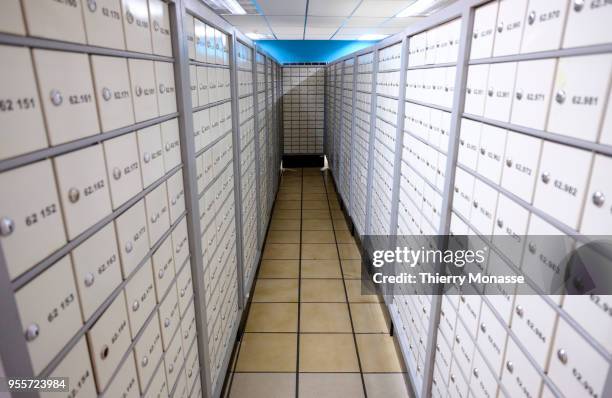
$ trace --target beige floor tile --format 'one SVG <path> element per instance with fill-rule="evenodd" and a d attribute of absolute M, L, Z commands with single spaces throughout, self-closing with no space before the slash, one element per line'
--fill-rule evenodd
<path fill-rule="evenodd" d="M 352 334 L 300 334 L 300 341 L 299 368 L 300 372 L 359 372 L 359 366 Z"/>
<path fill-rule="evenodd" d="M 298 287 L 299 279 L 257 279 L 253 297 L 253 302 L 298 302 Z"/>
<path fill-rule="evenodd" d="M 300 303 L 300 333 L 352 333 L 351 323 L 347 303 Z"/>
<path fill-rule="evenodd" d="M 369 398 L 411 398 L 410 394 L 407 387 L 406 378 L 407 376 L 403 373 L 384 373 L 382 374 L 364 374 L 364 380 L 368 397 Z"/>
<path fill-rule="evenodd" d="M 344 259 L 340 260 L 344 279 L 361 279 L 362 273 L 362 260 Z"/>
<path fill-rule="evenodd" d="M 284 209 L 275 209 L 272 214 L 273 219 L 300 219 L 301 217 L 301 213 L 300 209 L 282 210 Z"/>
<path fill-rule="evenodd" d="M 310 244 L 302 243 L 302 259 L 338 259 L 338 254 L 337 249 L 335 244 Z"/>
<path fill-rule="evenodd" d="M 373 287 L 367 284 L 362 293 L 362 280 L 354 279 L 346 279 L 345 281 L 347 292 L 349 302 L 356 303 L 376 303 L 381 302 L 380 297 L 376 293 Z"/>
<path fill-rule="evenodd" d="M 336 242 L 333 230 L 328 230 L 326 231 L 302 231 L 302 243 L 322 243 L 335 244 Z"/>
<path fill-rule="evenodd" d="M 388 333 L 389 331 L 388 323 L 384 312 L 385 310 L 380 303 L 351 303 L 350 306 L 355 333 Z"/>
<path fill-rule="evenodd" d="M 280 186 L 279 189 L 279 193 L 288 194 L 301 194 L 302 190 L 300 185 L 288 185 L 284 186 Z"/>
<path fill-rule="evenodd" d="M 300 373 L 298 387 L 299 391 L 297 395 L 301 398 L 336 398 L 340 397 L 361 398 L 365 397 L 360 373 Z"/>
<path fill-rule="evenodd" d="M 236 368 L 236 372 L 290 372 L 295 371 L 296 367 L 297 343 L 297 334 L 293 333 L 244 333 Z"/>
<path fill-rule="evenodd" d="M 337 259 L 315 260 L 311 260 L 303 259 L 301 262 L 301 278 L 342 278 L 342 275 L 339 262 Z"/>
<path fill-rule="evenodd" d="M 348 225 L 345 220 L 334 219 L 333 221 L 334 229 L 337 230 L 344 230 L 348 231 L 349 230 Z"/>
<path fill-rule="evenodd" d="M 329 206 L 327 201 L 325 200 L 304 200 L 302 204 L 302 209 L 309 210 L 324 210 L 329 211 Z"/>
<path fill-rule="evenodd" d="M 295 398 L 296 380 L 295 373 L 236 373 L 233 376 L 229 398 Z"/>
<path fill-rule="evenodd" d="M 284 231 L 295 230 L 299 231 L 301 224 L 301 220 L 296 219 L 292 220 L 282 219 L 272 219 L 270 225 L 270 230 L 280 231 Z"/>
<path fill-rule="evenodd" d="M 333 226 L 330 219 L 322 219 L 324 220 L 316 219 L 303 219 L 302 222 L 302 231 L 316 231 L 329 230 L 333 230 Z"/>
<path fill-rule="evenodd" d="M 300 231 L 286 231 L 270 230 L 267 236 L 266 243 L 300 243 Z"/>
<path fill-rule="evenodd" d="M 280 200 L 276 202 L 276 204 L 275 209 L 284 210 L 293 210 L 300 209 L 302 204 L 303 203 L 299 200 Z"/>
<path fill-rule="evenodd" d="M 247 332 L 297 332 L 298 316 L 298 303 L 251 303 L 245 330 Z"/>
<path fill-rule="evenodd" d="M 306 176 L 318 176 L 320 179 L 322 174 L 322 173 L 320 168 L 314 167 L 310 168 L 303 168 L 302 171 L 303 175 Z"/>
<path fill-rule="evenodd" d="M 327 220 L 330 219 L 330 215 L 329 210 L 306 210 L 306 209 L 302 211 L 302 219 L 323 219 Z"/>
<path fill-rule="evenodd" d="M 286 259 L 280 260 L 266 259 L 261 261 L 258 278 L 275 278 L 286 279 L 299 278 L 299 259 Z"/>
<path fill-rule="evenodd" d="M 349 244 L 338 244 L 338 249 L 340 258 L 343 259 L 361 259 L 361 257 L 359 249 L 355 243 L 351 243 Z"/>
<path fill-rule="evenodd" d="M 280 192 L 279 190 L 279 192 L 276 199 L 279 201 L 283 200 L 284 201 L 297 201 L 301 200 L 301 193 L 285 192 Z"/>
<path fill-rule="evenodd" d="M 335 219 L 344 220 L 345 218 L 344 212 L 342 210 L 336 209 L 332 209 L 331 212 L 332 218 Z"/>
<path fill-rule="evenodd" d="M 302 279 L 301 284 L 300 293 L 302 302 L 346 302 L 346 297 L 342 280 L 338 279 Z"/>
<path fill-rule="evenodd" d="M 354 238 L 348 230 L 337 230 L 335 233 L 337 243 L 355 243 L 355 239 Z"/>
<path fill-rule="evenodd" d="M 285 244 L 267 243 L 264 249 L 263 255 L 263 259 L 299 259 L 300 254 L 299 250 L 300 250 L 299 244 Z"/>
<path fill-rule="evenodd" d="M 310 186 L 308 187 L 304 186 L 303 188 L 303 192 L 306 193 L 326 193 L 326 188 L 322 185 L 320 186 Z"/>
<path fill-rule="evenodd" d="M 399 348 L 395 341 L 394 337 L 387 334 L 356 334 L 357 344 L 361 361 L 362 369 L 363 373 L 381 373 L 404 372 L 405 370 L 400 355 Z"/>
<path fill-rule="evenodd" d="M 304 201 L 323 201 L 327 202 L 327 195 L 324 193 L 304 193 L 302 199 Z"/>
<path fill-rule="evenodd" d="M 330 199 L 329 205 L 330 209 L 334 210 L 338 210 L 341 209 L 340 203 L 336 200 L 332 201 Z"/>

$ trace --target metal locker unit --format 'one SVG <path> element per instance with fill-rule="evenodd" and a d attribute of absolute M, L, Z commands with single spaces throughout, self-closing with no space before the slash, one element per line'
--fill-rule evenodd
<path fill-rule="evenodd" d="M 235 90 L 235 37 L 241 34 L 198 1 L 133 0 L 74 3 L 70 8 L 53 1 L 35 2 L 21 0 L 22 7 L 11 8 L 16 26 L 0 27 L 0 47 L 4 61 L 2 85 L 16 112 L 1 115 L 0 181 L 14 188 L 1 201 L 0 278 L 2 311 L 7 317 L 0 346 L 3 370 L 7 376 L 55 377 L 64 376 L 81 381 L 73 396 L 132 396 L 219 397 L 246 294 L 241 279 L 241 241 L 236 233 L 242 209 L 234 207 L 241 181 L 235 170 L 241 158 L 235 149 L 238 100 Z M 273 200 L 279 177 L 260 175 L 271 183 L 265 186 Z M 263 148 L 268 155 L 280 159 L 279 146 L 272 146 Z M 272 175 L 279 160 L 264 171 Z M 262 52 L 272 67 L 278 68 L 275 61 Z M 270 124 L 278 124 L 277 114 L 272 114 Z"/>
<path fill-rule="evenodd" d="M 340 128 L 341 128 L 340 138 L 341 144 L 340 161 L 339 166 L 342 177 L 340 180 L 339 192 L 345 203 L 349 208 L 351 205 L 351 166 L 353 135 L 353 123 L 354 111 L 353 96 L 355 80 L 354 79 L 354 74 L 355 64 L 353 58 L 344 61 L 343 66 L 343 72 L 344 76 L 343 80 L 341 102 L 342 100 L 342 108 Z"/>
<path fill-rule="evenodd" d="M 241 187 L 242 224 L 244 284 L 248 292 L 258 261 L 258 206 L 257 207 L 259 193 L 257 189 L 257 161 L 255 154 L 258 147 L 255 125 L 255 104 L 253 77 L 254 79 L 254 55 L 252 47 L 237 41 L 238 108 L 239 112 L 238 122 L 239 128 Z"/>
<path fill-rule="evenodd" d="M 552 252 L 532 239 L 537 235 L 561 235 L 572 247 L 588 242 L 590 235 L 609 235 L 609 214 L 605 214 L 607 185 L 602 179 L 612 163 L 610 92 L 612 61 L 612 37 L 603 26 L 611 11 L 576 1 L 467 1 L 455 3 L 383 42 L 329 64 L 326 94 L 330 110 L 339 97 L 334 96 L 335 71 L 347 61 L 375 52 L 372 102 L 376 124 L 370 135 L 374 148 L 369 155 L 367 192 L 371 192 L 371 211 L 366 216 L 366 234 L 429 235 L 474 235 L 492 249 L 482 272 L 491 275 L 510 272 L 524 275 L 533 294 L 497 294 L 488 286 L 481 295 L 456 294 L 431 295 L 424 292 L 401 290 L 385 296 L 416 396 L 497 396 L 501 397 L 608 396 L 612 391 L 610 320 L 600 309 L 609 307 L 608 296 L 547 295 L 537 270 L 544 258 L 554 264 L 567 253 Z M 511 251 L 500 243 L 499 235 L 525 237 Z M 360 233 L 358 206 L 345 206 Z M 332 170 L 337 186 L 342 187 L 344 174 L 334 163 Z M 333 118 L 328 116 L 329 140 L 338 139 Z M 358 79 L 354 113 L 359 114 L 359 83 Z M 357 116 L 353 146 L 358 145 L 359 120 Z M 377 191 L 388 192 L 391 196 L 382 201 Z M 382 174 L 390 183 L 381 186 Z M 336 156 L 338 152 L 331 146 L 328 152 Z M 391 205 L 381 209 L 381 201 Z"/>
<path fill-rule="evenodd" d="M 282 66 L 283 136 L 283 155 L 323 154 L 324 124 L 324 98 L 325 68 L 317 64 L 286 64 Z"/>

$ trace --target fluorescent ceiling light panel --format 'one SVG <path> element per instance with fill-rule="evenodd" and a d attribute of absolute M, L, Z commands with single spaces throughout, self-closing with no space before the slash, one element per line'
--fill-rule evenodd
<path fill-rule="evenodd" d="M 272 36 L 264 34 L 255 32 L 248 32 L 250 33 L 245 33 L 246 36 L 253 40 L 260 40 L 269 38 Z"/>
<path fill-rule="evenodd" d="M 418 0 L 412 4 L 395 16 L 399 18 L 414 16 L 425 16 L 430 14 L 432 10 L 431 10 L 440 0 Z"/>
<path fill-rule="evenodd" d="M 387 37 L 389 35 L 383 34 L 366 34 L 359 36 L 358 39 L 362 41 L 365 40 L 372 41 L 381 40 Z"/>
<path fill-rule="evenodd" d="M 244 15 L 247 13 L 246 12 L 242 6 L 235 0 L 210 0 L 214 3 L 220 7 L 223 8 L 227 9 L 231 14 L 240 15 Z"/>

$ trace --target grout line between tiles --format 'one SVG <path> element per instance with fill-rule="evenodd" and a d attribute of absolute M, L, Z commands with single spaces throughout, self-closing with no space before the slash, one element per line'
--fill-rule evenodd
<path fill-rule="evenodd" d="M 342 266 L 340 266 L 340 271 L 342 276 L 343 282 L 342 282 L 344 290 L 347 305 L 348 309 L 348 313 L 351 325 L 352 334 L 354 342 L 357 358 L 364 396 L 364 398 L 367 398 L 367 393 L 361 360 L 358 347 L 352 315 L 350 303 Z M 341 261 L 341 257 L 339 252 L 339 248 L 337 243 L 335 226 L 333 224 L 333 220 L 327 185 L 326 181 L 324 181 L 324 186 L 328 204 L 328 210 L 332 219 L 332 223 L 334 234 L 334 240 L 339 261 Z M 323 178 L 323 172 L 322 175 Z"/>

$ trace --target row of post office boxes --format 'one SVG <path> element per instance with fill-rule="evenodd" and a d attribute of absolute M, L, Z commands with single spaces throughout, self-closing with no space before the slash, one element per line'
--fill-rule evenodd
<path fill-rule="evenodd" d="M 410 70 L 406 71 L 406 78 L 405 99 L 432 104 L 448 108 L 452 107 L 455 85 L 456 67 L 447 67 L 420 69 Z"/>
<path fill-rule="evenodd" d="M 75 249 L 70 256 L 66 256 L 46 270 L 15 294 L 28 349 L 36 375 L 40 372 L 86 321 L 121 283 L 121 271 L 115 238 L 115 225 L 111 223 Z M 87 334 L 93 352 L 100 353 L 100 358 L 94 357 L 97 384 L 99 391 L 103 389 L 130 341 L 134 338 L 161 297 L 155 298 L 154 286 L 158 287 L 160 283 L 155 283 L 151 270 L 159 265 L 160 251 L 167 251 L 168 261 L 172 274 L 166 274 L 166 280 L 172 281 L 174 277 L 174 260 L 181 260 L 185 264 L 189 254 L 186 242 L 186 226 L 183 220 L 152 257 L 153 261 L 147 260 L 129 282 Z M 191 297 L 191 284 L 184 284 L 185 274 L 190 280 L 190 272 L 184 271 L 179 277 L 185 291 L 181 297 Z M 49 284 L 57 287 L 53 291 L 43 288 Z M 156 282 L 162 280 L 158 273 L 155 278 Z M 40 292 L 46 292 L 42 301 Z M 160 315 L 165 307 L 160 305 Z M 109 339 L 114 334 L 117 338 Z"/>
<path fill-rule="evenodd" d="M 212 64 L 229 65 L 229 36 L 186 13 L 184 21 L 184 27 L 186 40 L 188 44 L 188 54 L 189 58 L 200 62 Z"/>
<path fill-rule="evenodd" d="M 58 2 L 49 0 L 42 1 L 30 0 L 12 0 L 3 2 L 0 12 L 3 16 L 1 30 L 13 34 L 26 35 L 70 42 L 144 53 L 151 53 L 172 57 L 172 46 L 168 4 L 160 0 L 110 0 Z"/>
<path fill-rule="evenodd" d="M 462 124 L 458 161 L 483 176 L 554 217 L 565 224 L 588 235 L 606 234 L 611 230 L 607 227 L 609 219 L 607 215 L 606 194 L 610 189 L 606 182 L 604 170 L 609 167 L 612 161 L 606 155 L 596 155 L 584 150 L 527 136 L 488 125 L 463 119 Z M 566 163 L 570 158 L 572 163 Z"/>
<path fill-rule="evenodd" d="M 233 170 L 230 166 L 229 162 L 226 167 L 219 173 L 217 177 L 204 192 L 201 196 L 199 202 L 201 222 L 202 232 L 204 232 L 206 227 L 217 217 L 224 220 L 226 219 L 228 210 L 223 210 L 219 216 L 220 209 L 227 209 L 228 206 L 233 206 L 233 198 L 229 198 L 229 204 L 227 203 L 229 194 L 233 189 L 234 179 L 233 174 Z"/>
<path fill-rule="evenodd" d="M 432 186 L 438 189 L 438 191 L 443 192 L 446 168 L 447 157 L 432 147 L 427 145 L 413 137 L 409 135 L 404 134 L 402 161 L 409 165 L 412 169 Z"/>
<path fill-rule="evenodd" d="M 405 103 L 405 112 L 404 131 L 409 133 L 414 136 L 419 138 L 433 147 L 444 153 L 448 151 L 450 128 L 450 122 L 451 114 L 448 112 L 408 102 Z"/>
<path fill-rule="evenodd" d="M 238 105 L 239 111 L 239 121 L 241 124 L 243 123 L 254 115 L 254 107 L 253 98 L 250 96 L 239 99 Z"/>
<path fill-rule="evenodd" d="M 252 70 L 252 64 L 253 56 L 252 49 L 241 42 L 237 42 L 237 48 L 236 52 L 237 60 L 237 66 L 241 69 Z"/>
<path fill-rule="evenodd" d="M 456 62 L 459 48 L 459 43 L 461 24 L 461 19 L 456 19 L 413 36 L 409 37 L 408 50 L 408 67 L 436 64 Z"/>
<path fill-rule="evenodd" d="M 7 158 L 115 129 L 160 116 L 176 112 L 176 103 L 173 72 L 171 63 L 101 56 L 36 49 L 32 51 L 26 48 L 7 46 L 0 46 L 0 51 L 8 63 L 0 81 L 7 90 L 6 99 L 2 101 L 2 131 L 6 132 L 0 142 L 0 158 Z M 36 82 L 38 82 L 38 91 L 49 94 L 39 97 Z"/>
<path fill-rule="evenodd" d="M 399 104 L 397 100 L 390 98 L 380 96 L 376 96 L 376 117 L 381 119 L 394 126 L 397 124 L 397 115 Z"/>
<path fill-rule="evenodd" d="M 325 72 L 325 67 L 282 67 L 283 80 L 286 77 L 301 77 L 305 78 L 313 76 L 320 77 L 324 78 Z"/>
<path fill-rule="evenodd" d="M 473 59 L 543 51 L 608 43 L 612 40 L 607 31 L 607 23 L 612 15 L 608 8 L 597 5 L 586 7 L 582 2 L 572 3 L 566 0 L 547 1 L 543 0 L 515 0 L 511 1 L 493 1 L 475 9 L 473 32 L 470 57 Z"/>
<path fill-rule="evenodd" d="M 357 59 L 358 64 L 357 68 L 357 72 L 360 73 L 371 73 L 373 70 L 374 53 L 369 53 L 359 56 Z"/>
<path fill-rule="evenodd" d="M 254 145 L 255 132 L 254 129 L 254 119 L 250 118 L 245 122 L 240 125 L 240 148 L 243 153 L 247 147 L 253 144 Z M 254 146 L 250 150 L 254 152 Z"/>
<path fill-rule="evenodd" d="M 253 93 L 253 85 L 252 72 L 237 70 L 237 77 L 238 95 L 241 96 Z"/>
<path fill-rule="evenodd" d="M 376 81 L 376 93 L 395 97 L 399 97 L 399 91 L 400 71 L 395 71 L 393 72 L 382 72 L 377 74 Z"/>
<path fill-rule="evenodd" d="M 605 104 L 608 97 L 610 74 L 612 67 L 612 54 L 596 55 L 546 59 L 513 63 L 507 63 L 475 65 L 469 67 L 466 95 L 465 112 L 493 119 L 573 137 L 593 142 L 612 143 L 612 134 L 608 124 L 599 135 L 606 114 Z"/>
<path fill-rule="evenodd" d="M 176 119 L 155 126 L 106 141 L 101 145 L 97 145 L 25 166 L 0 174 L 0 183 L 14 187 L 10 195 L 6 196 L 3 205 L 5 212 L 2 221 L 1 241 L 11 280 L 16 277 L 106 216 L 161 177 L 168 171 L 181 164 Z M 167 191 L 171 193 L 173 220 L 179 215 L 178 206 L 184 208 L 182 180 L 170 178 Z M 29 242 L 43 236 L 44 243 L 32 248 Z M 21 181 L 31 181 L 26 186 Z M 165 144 L 162 150 L 162 136 Z"/>
<path fill-rule="evenodd" d="M 387 70 L 393 70 L 401 68 L 401 62 L 402 44 L 401 42 L 379 50 L 378 59 L 378 71 L 381 72 Z"/>
<path fill-rule="evenodd" d="M 388 148 L 390 153 L 388 157 L 388 162 L 393 162 L 392 158 L 393 154 L 391 151 L 395 148 L 396 132 L 396 127 L 388 122 L 378 118 L 377 117 L 375 127 L 375 136 L 378 141 Z"/>
<path fill-rule="evenodd" d="M 198 107 L 221 101 L 230 99 L 231 95 L 230 78 L 230 69 L 224 68 L 190 65 L 189 71 L 190 77 L 190 84 L 192 103 L 193 108 Z"/>
<path fill-rule="evenodd" d="M 201 195 L 214 179 L 225 170 L 233 157 L 232 142 L 231 136 L 228 134 L 196 158 L 196 163 L 197 171 L 196 178 L 198 193 Z"/>
<path fill-rule="evenodd" d="M 227 102 L 222 104 L 210 107 L 193 113 L 193 122 L 195 146 L 196 153 L 211 145 L 230 131 L 232 127 L 232 118 L 231 103 Z"/>
<path fill-rule="evenodd" d="M 370 112 L 371 104 L 371 96 L 372 95 L 364 93 L 358 92 L 355 95 L 355 104 L 356 108 L 360 109 L 365 112 Z M 370 91 L 369 89 L 366 91 Z"/>

